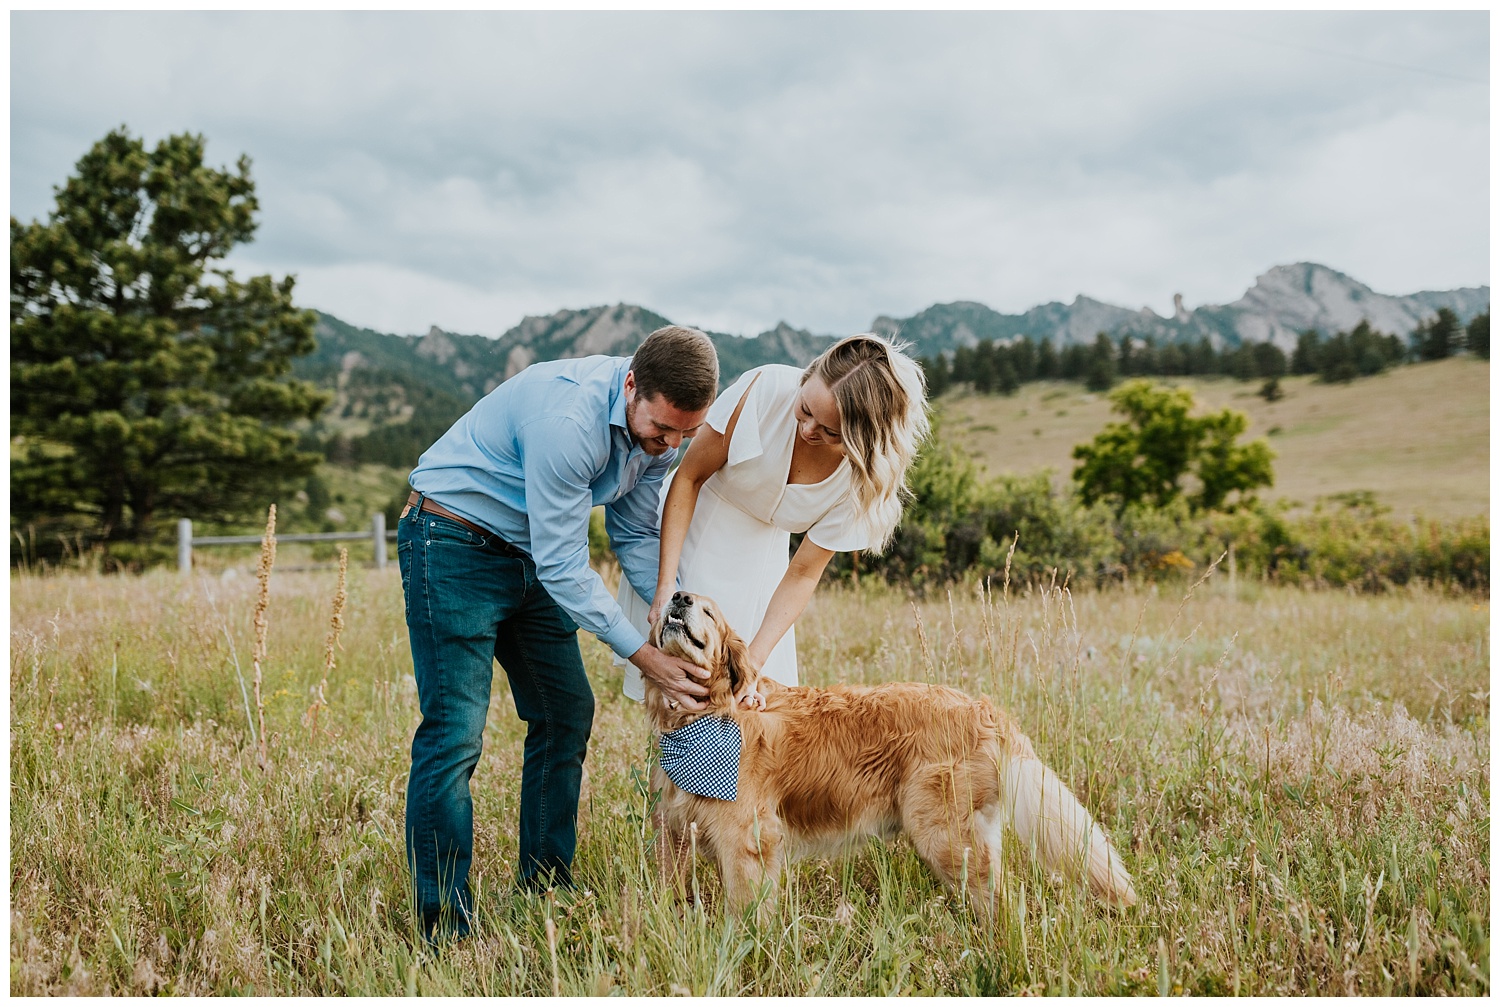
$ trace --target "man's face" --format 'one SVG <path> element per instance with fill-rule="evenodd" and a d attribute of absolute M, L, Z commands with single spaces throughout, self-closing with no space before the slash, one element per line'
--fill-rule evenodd
<path fill-rule="evenodd" d="M 706 419 L 708 408 L 692 412 L 679 409 L 658 394 L 649 399 L 639 395 L 632 371 L 627 374 L 625 385 L 627 426 L 633 438 L 648 455 L 659 456 L 679 446 L 684 438 L 692 436 Z"/>

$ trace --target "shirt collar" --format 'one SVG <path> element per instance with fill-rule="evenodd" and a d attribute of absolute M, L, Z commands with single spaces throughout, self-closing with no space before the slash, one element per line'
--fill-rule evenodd
<path fill-rule="evenodd" d="M 611 426 L 616 427 L 625 432 L 626 436 L 630 437 L 627 419 L 626 408 L 625 379 L 630 370 L 631 358 L 621 358 L 622 366 L 612 388 L 610 403 L 609 422 Z"/>

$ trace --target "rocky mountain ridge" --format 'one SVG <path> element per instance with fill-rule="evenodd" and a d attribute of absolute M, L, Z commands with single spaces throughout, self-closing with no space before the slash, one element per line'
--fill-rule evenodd
<path fill-rule="evenodd" d="M 921 354 L 944 352 L 985 339 L 1006 341 L 1025 335 L 1035 340 L 1050 339 L 1057 345 L 1092 341 L 1100 330 L 1117 339 L 1125 333 L 1151 337 L 1160 342 L 1194 341 L 1206 337 L 1217 349 L 1247 342 L 1273 342 L 1285 350 L 1293 349 L 1298 333 L 1313 328 L 1325 336 L 1351 329 L 1365 319 L 1377 330 L 1404 337 L 1443 306 L 1452 309 L 1463 322 L 1488 309 L 1489 286 L 1395 296 L 1382 294 L 1338 271 L 1312 262 L 1272 267 L 1234 303 L 1188 309 L 1177 294 L 1172 317 L 1163 317 L 1148 307 L 1135 311 L 1079 295 L 1070 305 L 1052 301 L 1016 315 L 1003 314 L 976 302 L 939 303 L 905 320 L 879 316 L 872 324 L 873 331 L 900 336 L 918 347 Z"/>
<path fill-rule="evenodd" d="M 1271 268 L 1234 303 L 1187 309 L 1179 295 L 1170 318 L 1148 309 L 1132 310 L 1080 295 L 1070 304 L 1050 302 L 1013 316 L 967 300 L 934 305 L 908 318 L 876 317 L 870 329 L 908 341 L 916 355 L 929 356 L 988 339 L 1002 343 L 1023 336 L 1063 344 L 1092 341 L 1096 334 L 1150 336 L 1160 342 L 1209 340 L 1217 347 L 1269 340 L 1289 351 L 1299 332 L 1312 328 L 1326 335 L 1349 330 L 1365 318 L 1375 329 L 1404 337 L 1443 306 L 1452 309 L 1465 322 L 1488 307 L 1488 286 L 1396 296 L 1382 294 L 1336 270 L 1309 262 Z M 665 316 L 636 305 L 618 304 L 526 317 L 497 338 L 448 332 L 434 326 L 423 336 L 399 336 L 362 329 L 320 312 L 317 327 L 318 350 L 295 364 L 298 375 L 337 390 L 324 426 L 352 437 L 426 417 L 455 418 L 473 402 L 533 362 L 595 354 L 629 354 L 651 330 L 671 323 Z M 772 362 L 804 365 L 836 339 L 783 323 L 752 338 L 710 331 L 720 356 L 722 382 L 727 383 L 749 368 Z"/>

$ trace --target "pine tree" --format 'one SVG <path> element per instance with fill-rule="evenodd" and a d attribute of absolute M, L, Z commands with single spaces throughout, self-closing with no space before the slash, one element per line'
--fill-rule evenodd
<path fill-rule="evenodd" d="M 1293 375 L 1319 374 L 1322 365 L 1321 356 L 1321 337 L 1317 330 L 1309 329 L 1299 334 L 1290 363 L 1290 370 Z"/>
<path fill-rule="evenodd" d="M 1466 348 L 1473 354 L 1481 359 L 1489 360 L 1489 313 L 1487 309 L 1484 313 L 1475 316 L 1467 326 L 1465 334 Z"/>
<path fill-rule="evenodd" d="M 1451 309 L 1445 307 L 1439 309 L 1435 317 L 1421 324 L 1414 332 L 1412 336 L 1413 347 L 1420 359 L 1429 361 L 1444 359 L 1451 355 L 1456 347 L 1460 325 L 1457 317 Z"/>
<path fill-rule="evenodd" d="M 275 492 L 305 481 L 321 458 L 299 449 L 290 421 L 315 418 L 329 399 L 311 384 L 287 378 L 293 358 L 313 351 L 313 314 L 293 306 L 293 278 L 254 277 L 241 281 L 221 264 L 233 247 L 252 239 L 258 207 L 246 157 L 232 171 L 207 167 L 201 136 L 171 135 L 151 151 L 122 127 L 95 144 L 56 193 L 56 206 L 45 223 L 11 221 L 12 522 L 58 523 L 115 540 L 149 540 L 162 514 L 230 521 L 262 511 Z"/>

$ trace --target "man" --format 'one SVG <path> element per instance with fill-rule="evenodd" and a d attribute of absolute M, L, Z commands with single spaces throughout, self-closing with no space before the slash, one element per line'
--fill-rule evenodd
<path fill-rule="evenodd" d="M 630 359 L 597 356 L 532 365 L 484 397 L 424 454 L 409 479 L 414 491 L 398 525 L 398 550 L 422 721 L 414 735 L 406 814 L 407 851 L 423 933 L 430 939 L 467 934 L 473 906 L 467 881 L 472 853 L 473 822 L 469 780 L 480 755 L 491 690 L 492 659 L 498 659 L 510 682 L 518 714 L 528 725 L 521 784 L 518 883 L 528 889 L 571 885 L 579 787 L 595 706 L 575 636 L 579 625 L 596 635 L 687 709 L 700 709 L 706 671 L 654 649 L 629 622 L 588 562 L 590 508 L 605 505 L 606 529 L 625 576 L 647 598 L 654 592 L 659 556 L 658 498 L 678 446 L 700 427 L 717 390 L 718 362 L 711 341 L 697 330 L 671 326 L 652 333 Z"/>

